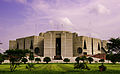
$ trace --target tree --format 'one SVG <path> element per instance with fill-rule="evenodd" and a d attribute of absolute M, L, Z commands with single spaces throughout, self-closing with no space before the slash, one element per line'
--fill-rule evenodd
<path fill-rule="evenodd" d="M 116 51 L 114 52 L 119 51 L 120 51 L 120 38 L 111 38 L 109 41 L 109 43 L 107 45 L 109 52 L 112 51 Z"/>
<path fill-rule="evenodd" d="M 51 60 L 50 57 L 46 57 L 42 60 L 48 64 L 48 62 L 52 61 Z"/>
<path fill-rule="evenodd" d="M 112 54 L 107 54 L 106 56 L 106 60 L 108 60 L 108 64 L 111 59 Z"/>
<path fill-rule="evenodd" d="M 112 54 L 110 60 L 114 65 L 116 62 L 120 62 L 120 54 Z"/>
<path fill-rule="evenodd" d="M 70 59 L 66 58 L 63 60 L 63 61 L 67 63 L 70 62 Z"/>
<path fill-rule="evenodd" d="M 98 61 L 104 63 L 104 59 L 101 59 Z"/>
<path fill-rule="evenodd" d="M 120 62 L 120 54 L 114 54 L 116 58 L 116 61 L 119 62 Z"/>
<path fill-rule="evenodd" d="M 1 65 L 3 61 L 4 63 L 4 58 L 3 54 L 0 53 L 0 63 Z"/>
<path fill-rule="evenodd" d="M 86 59 L 87 59 L 86 56 L 82 56 L 81 58 L 80 56 L 80 60 L 83 61 L 83 64 Z"/>
<path fill-rule="evenodd" d="M 28 61 L 25 57 L 24 59 L 23 57 L 22 62 L 24 62 L 25 65 L 27 61 L 28 63 Z"/>
<path fill-rule="evenodd" d="M 78 57 L 74 60 L 78 63 L 79 63 L 80 59 L 80 57 Z"/>
<path fill-rule="evenodd" d="M 91 57 L 87 58 L 90 64 L 91 64 L 92 61 L 93 63 L 93 59 L 94 58 Z"/>
<path fill-rule="evenodd" d="M 9 60 L 10 62 L 10 70 L 11 72 L 15 71 L 15 70 L 19 64 L 21 59 L 26 56 L 27 52 L 28 53 L 30 52 L 28 50 L 24 50 L 16 49 L 15 50 L 13 49 L 11 50 L 7 50 L 4 52 L 5 56 L 5 58 Z"/>
<path fill-rule="evenodd" d="M 103 63 L 101 64 L 103 65 L 99 66 L 100 71 L 103 72 L 101 71 L 106 71 L 106 69 L 107 67 L 102 64 L 106 61 L 103 59 L 101 59 L 98 61 Z"/>
<path fill-rule="evenodd" d="M 34 55 L 33 52 L 30 52 L 29 60 L 31 60 L 31 64 L 34 59 Z"/>
<path fill-rule="evenodd" d="M 41 60 L 40 58 L 35 58 L 35 60 L 38 64 Z"/>

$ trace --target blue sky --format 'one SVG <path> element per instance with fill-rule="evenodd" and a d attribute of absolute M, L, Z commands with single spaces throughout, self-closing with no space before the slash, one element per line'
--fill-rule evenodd
<path fill-rule="evenodd" d="M 73 32 L 77 32 L 80 35 L 89 36 L 102 39 L 106 39 L 106 40 L 112 37 L 120 37 L 120 0 L 0 0 L 0 42 L 4 43 L 0 46 L 1 49 L 4 49 L 0 51 L 4 51 L 9 48 L 8 47 L 9 43 L 8 45 L 9 40 L 14 40 L 17 38 L 34 35 L 38 35 L 41 32 L 45 32 L 51 30 L 65 30 Z"/>

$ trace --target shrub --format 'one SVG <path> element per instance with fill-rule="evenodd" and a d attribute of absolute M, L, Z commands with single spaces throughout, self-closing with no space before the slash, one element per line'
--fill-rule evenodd
<path fill-rule="evenodd" d="M 106 56 L 106 60 L 108 60 L 108 64 L 110 59 L 111 61 L 111 58 L 112 54 L 107 54 Z"/>
<path fill-rule="evenodd" d="M 114 65 L 116 62 L 120 62 L 120 58 L 119 60 L 120 56 L 120 54 L 112 54 L 110 60 Z"/>
<path fill-rule="evenodd" d="M 28 63 L 26 67 L 26 69 L 30 70 L 30 71 L 35 68 L 33 63 Z"/>
<path fill-rule="evenodd" d="M 98 61 L 104 63 L 104 59 L 101 59 Z"/>
<path fill-rule="evenodd" d="M 50 57 L 46 57 L 42 60 L 48 64 L 48 62 L 52 61 L 51 60 Z"/>
<path fill-rule="evenodd" d="M 90 64 L 91 64 L 92 61 L 93 63 L 93 59 L 94 58 L 91 57 L 87 58 Z"/>
<path fill-rule="evenodd" d="M 78 57 L 74 60 L 78 63 L 79 63 L 80 59 L 80 57 Z"/>
<path fill-rule="evenodd" d="M 67 63 L 70 62 L 70 59 L 66 58 L 63 60 L 63 61 Z"/>
<path fill-rule="evenodd" d="M 1 65 L 3 61 L 4 63 L 4 59 L 2 58 L 0 58 L 0 63 Z"/>
<path fill-rule="evenodd" d="M 24 59 L 23 57 L 22 62 L 24 62 L 25 65 L 27 61 L 28 63 L 28 61 L 25 57 Z"/>
<path fill-rule="evenodd" d="M 35 58 L 35 60 L 38 64 L 41 60 L 40 58 Z"/>
<path fill-rule="evenodd" d="M 80 60 L 83 61 L 83 64 L 85 60 L 87 60 L 86 56 L 82 56 L 81 58 L 80 56 Z"/>
<path fill-rule="evenodd" d="M 90 69 L 87 65 L 86 63 L 75 63 L 74 68 L 75 69 L 82 69 L 80 70 L 85 69 L 90 70 Z"/>
<path fill-rule="evenodd" d="M 22 58 L 26 56 L 27 53 L 29 53 L 29 50 L 25 50 L 17 49 L 13 49 L 11 50 L 6 50 L 4 53 L 6 57 L 5 58 L 10 61 L 10 70 L 11 72 L 16 71 L 14 70 L 18 67 L 16 66 L 19 66 L 19 63 Z"/>
<path fill-rule="evenodd" d="M 0 53 L 0 63 L 1 65 L 3 61 L 4 63 L 4 58 L 3 54 Z"/>
<path fill-rule="evenodd" d="M 99 69 L 102 73 L 102 71 L 106 71 L 107 67 L 102 64 L 103 65 L 99 66 Z"/>
<path fill-rule="evenodd" d="M 30 61 L 31 59 L 31 64 L 34 59 L 34 55 L 33 52 L 30 52 L 29 59 Z"/>

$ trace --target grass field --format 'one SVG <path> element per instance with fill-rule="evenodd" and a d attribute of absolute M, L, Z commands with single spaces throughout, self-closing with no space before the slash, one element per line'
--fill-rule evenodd
<path fill-rule="evenodd" d="M 74 69 L 74 64 L 35 64 L 35 69 L 34 69 L 31 71 L 30 72 L 27 68 L 26 70 L 26 64 L 22 64 L 17 68 L 15 72 L 10 72 L 9 68 L 9 64 L 4 64 L 0 65 L 0 74 L 120 74 L 120 64 L 105 64 L 103 65 L 107 66 L 107 71 L 103 72 L 100 72 L 98 68 L 98 66 L 102 65 L 100 64 L 88 64 L 88 66 L 92 69 L 88 71 L 89 70 L 86 70 L 82 71 L 78 69 Z"/>

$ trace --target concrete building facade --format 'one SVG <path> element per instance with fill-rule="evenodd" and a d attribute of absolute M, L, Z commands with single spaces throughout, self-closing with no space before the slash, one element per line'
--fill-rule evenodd
<path fill-rule="evenodd" d="M 84 54 L 87 55 L 103 54 L 106 53 L 107 48 L 106 47 L 107 42 L 106 40 L 102 40 L 95 38 L 93 38 L 85 36 L 78 36 L 78 34 L 76 33 L 72 33 L 68 31 L 48 31 L 45 33 L 40 33 L 39 36 L 34 36 L 19 38 L 15 40 L 10 40 L 9 43 L 9 49 L 24 49 L 22 50 L 28 49 L 35 53 L 35 54 L 40 56 L 43 57 L 54 57 L 52 58 L 59 57 L 76 57 Z"/>

